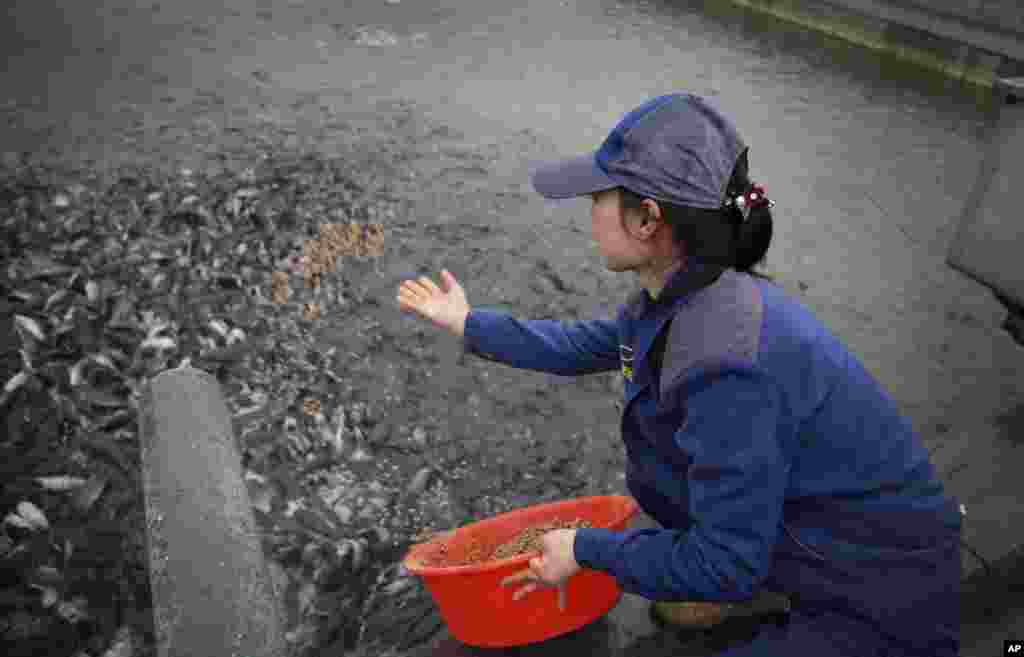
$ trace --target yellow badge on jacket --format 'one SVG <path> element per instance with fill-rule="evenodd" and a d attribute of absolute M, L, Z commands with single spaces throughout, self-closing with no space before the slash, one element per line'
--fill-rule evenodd
<path fill-rule="evenodd" d="M 632 382 L 634 373 L 633 364 L 633 348 L 625 345 L 620 345 L 620 354 L 622 365 L 622 372 L 624 377 L 627 381 Z"/>

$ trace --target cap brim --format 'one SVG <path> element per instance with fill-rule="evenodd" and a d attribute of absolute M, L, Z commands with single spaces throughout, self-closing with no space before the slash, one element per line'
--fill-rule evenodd
<path fill-rule="evenodd" d="M 531 173 L 531 182 L 536 191 L 544 197 L 550 199 L 563 199 L 586 195 L 620 186 L 597 166 L 594 153 L 590 153 L 579 157 L 540 165 Z"/>

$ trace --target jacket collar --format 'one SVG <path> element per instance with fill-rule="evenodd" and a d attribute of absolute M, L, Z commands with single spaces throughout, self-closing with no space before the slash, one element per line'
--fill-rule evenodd
<path fill-rule="evenodd" d="M 686 266 L 672 274 L 656 300 L 651 299 L 646 288 L 641 287 L 630 296 L 626 308 L 626 313 L 633 321 L 653 316 L 671 315 L 693 293 L 715 282 L 727 267 L 701 262 L 698 258 L 690 256 L 687 260 Z"/>

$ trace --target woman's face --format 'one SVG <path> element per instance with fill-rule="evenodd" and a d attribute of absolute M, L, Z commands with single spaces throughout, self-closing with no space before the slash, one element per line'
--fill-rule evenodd
<path fill-rule="evenodd" d="M 676 257 L 677 249 L 672 240 L 671 229 L 661 218 L 660 209 L 656 203 L 649 200 L 645 201 L 645 208 L 648 212 L 647 219 L 633 214 L 624 222 L 620 199 L 620 190 L 613 189 L 590 194 L 593 204 L 591 212 L 593 238 L 608 270 L 615 272 L 634 271 L 642 285 L 653 299 L 657 299 L 669 276 L 683 266 L 683 259 Z"/>
<path fill-rule="evenodd" d="M 611 189 L 590 194 L 593 202 L 591 213 L 593 238 L 600 255 L 605 259 L 607 268 L 614 272 L 632 271 L 647 264 L 655 253 L 655 233 L 652 222 L 644 224 L 636 217 L 631 217 L 628 224 L 629 232 L 625 226 L 620 200 L 620 189 Z"/>

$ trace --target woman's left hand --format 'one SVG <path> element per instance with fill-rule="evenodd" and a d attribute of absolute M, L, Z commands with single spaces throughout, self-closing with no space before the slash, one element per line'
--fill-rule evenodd
<path fill-rule="evenodd" d="M 513 594 L 513 599 L 518 600 L 527 594 L 542 587 L 557 587 L 559 591 L 559 610 L 566 610 L 566 595 L 565 586 L 568 580 L 581 569 L 574 556 L 574 544 L 576 529 L 561 529 L 545 533 L 540 539 L 542 554 L 529 560 L 529 569 L 505 578 L 501 583 L 503 587 L 522 582 L 530 582 Z"/>

